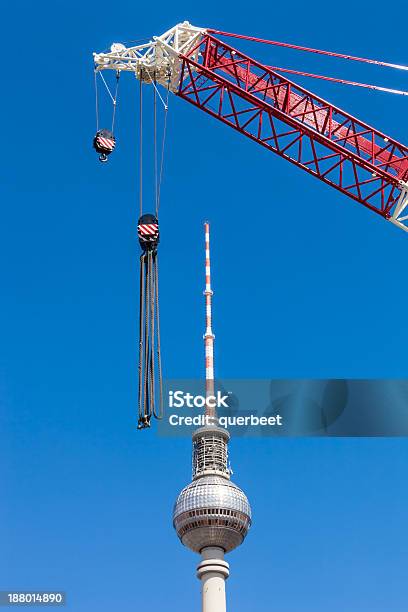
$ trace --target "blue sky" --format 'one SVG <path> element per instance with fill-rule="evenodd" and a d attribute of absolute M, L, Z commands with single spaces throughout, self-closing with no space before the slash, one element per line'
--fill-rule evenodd
<path fill-rule="evenodd" d="M 0 589 L 63 589 L 69 596 L 68 608 L 80 612 L 199 609 L 199 584 L 194 575 L 197 558 L 178 543 L 170 522 L 173 499 L 190 477 L 190 441 L 159 439 L 154 432 L 136 432 L 138 244 L 136 238 L 137 204 L 137 100 L 135 82 L 125 74 L 117 122 L 117 150 L 106 165 L 99 164 L 91 147 L 95 124 L 91 51 L 104 49 L 114 42 L 153 36 L 181 21 L 406 64 L 405 21 L 368 1 L 310 6 L 296 0 L 289 5 L 263 2 L 250 10 L 248 3 L 196 4 L 87 3 L 70 3 L 10 4 L 4 11 L 3 49 L 11 55 L 4 68 L 1 183 L 2 188 L 0 340 L 0 477 L 3 489 L 0 510 Z M 164 368 L 166 377 L 197 377 L 203 375 L 202 222 L 207 218 L 212 224 L 215 302 L 216 366 L 219 377 L 407 377 L 406 272 L 407 235 L 360 206 L 180 100 L 171 97 L 166 168 L 162 194 L 160 264 Z M 406 477 L 407 445 L 405 440 L 250 439 L 231 443 L 236 480 L 247 492 L 254 509 L 254 526 L 244 547 L 230 555 L 231 575 L 228 584 L 230 609 L 293 612 L 401 612 L 406 609 Z M 312 81 L 309 87 L 401 141 L 407 142 L 407 99 Z M 269 62 L 408 90 L 406 73 L 253 46 L 250 52 Z"/>

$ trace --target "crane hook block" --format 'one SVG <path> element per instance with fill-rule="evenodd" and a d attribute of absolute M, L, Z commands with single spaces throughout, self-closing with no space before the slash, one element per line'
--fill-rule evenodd
<path fill-rule="evenodd" d="M 113 134 L 110 130 L 102 129 L 98 130 L 93 140 L 93 146 L 96 152 L 100 154 L 99 159 L 102 162 L 106 162 L 108 159 L 108 155 L 114 150 L 116 143 L 115 138 Z"/>
<path fill-rule="evenodd" d="M 138 225 L 138 234 L 139 242 L 143 252 L 150 251 L 156 251 L 159 241 L 159 229 L 158 220 L 156 216 L 152 214 L 148 213 L 143 215 L 139 218 Z"/>
<path fill-rule="evenodd" d="M 139 430 L 152 427 L 151 426 L 151 416 L 149 415 L 145 415 L 139 417 L 137 428 Z"/>

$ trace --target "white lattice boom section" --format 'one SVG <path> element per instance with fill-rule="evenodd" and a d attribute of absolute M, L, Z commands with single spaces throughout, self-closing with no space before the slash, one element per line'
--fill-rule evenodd
<path fill-rule="evenodd" d="M 150 83 L 154 80 L 167 87 L 173 92 L 177 92 L 179 86 L 181 70 L 181 55 L 188 55 L 193 48 L 197 46 L 206 30 L 193 26 L 186 21 L 175 26 L 160 36 L 154 36 L 152 41 L 148 43 L 131 47 L 126 47 L 120 43 L 114 43 L 111 47 L 111 51 L 107 53 L 94 53 L 95 66 L 97 71 L 108 69 L 118 71 L 129 71 L 134 72 L 137 78 Z M 198 51 L 189 57 L 198 61 Z"/>

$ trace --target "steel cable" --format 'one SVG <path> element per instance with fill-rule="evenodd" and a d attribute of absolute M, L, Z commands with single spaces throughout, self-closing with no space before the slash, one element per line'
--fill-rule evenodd
<path fill-rule="evenodd" d="M 164 160 L 165 149 L 167 128 L 168 106 L 169 96 L 169 83 L 168 81 L 166 104 L 164 114 L 163 134 L 162 139 L 161 156 L 159 178 L 158 186 L 157 209 L 157 213 L 156 215 L 158 219 L 160 205 L 161 191 L 162 180 L 163 176 Z"/>
<path fill-rule="evenodd" d="M 143 213 L 143 100 L 142 79 L 142 75 L 140 75 L 139 100 L 139 129 L 140 133 L 139 148 L 139 188 L 140 210 L 140 217 Z"/>
<path fill-rule="evenodd" d="M 154 412 L 155 398 L 155 366 L 154 362 L 155 340 L 155 301 L 154 297 L 155 291 L 154 286 L 153 259 L 154 255 L 149 251 L 149 265 L 150 287 L 150 293 L 149 297 L 150 303 L 150 322 L 149 363 L 150 376 L 149 413 L 150 417 Z"/>
<path fill-rule="evenodd" d="M 148 407 L 149 403 L 148 374 L 149 352 L 149 306 L 148 302 L 149 294 L 149 277 L 148 254 L 147 252 L 145 259 L 146 272 L 145 275 L 145 308 L 144 347 L 143 382 L 143 398 L 145 418 L 149 419 L 149 412 Z"/>
<path fill-rule="evenodd" d="M 155 289 L 156 317 L 157 339 L 157 356 L 158 378 L 159 400 L 159 411 L 157 412 L 154 406 L 154 416 L 159 419 L 161 419 L 163 415 L 163 390 L 162 377 L 161 354 L 160 324 L 159 299 L 159 291 L 158 268 L 158 262 L 157 257 L 155 257 L 154 264 Z"/>
<path fill-rule="evenodd" d="M 96 122 L 96 132 L 100 131 L 99 130 L 99 105 L 98 92 L 97 77 L 97 73 L 95 69 L 94 72 L 94 76 L 95 96 L 95 102 Z"/>
<path fill-rule="evenodd" d="M 156 87 L 154 87 L 153 92 L 153 144 L 154 166 L 154 178 L 155 200 L 155 205 L 156 219 L 158 216 L 158 173 L 157 150 L 157 98 Z M 154 79 L 154 84 L 156 84 L 156 79 Z"/>
<path fill-rule="evenodd" d="M 117 71 L 116 76 L 116 83 L 114 99 L 113 104 L 112 125 L 111 131 L 114 132 L 114 127 L 116 114 L 117 102 L 119 86 L 120 72 L 121 71 Z"/>
<path fill-rule="evenodd" d="M 270 45 L 279 46 L 296 50 L 329 56 L 344 59 L 366 63 L 403 70 L 408 70 L 408 66 L 366 58 L 360 57 L 323 50 L 276 41 L 243 35 L 215 30 L 210 28 L 207 32 L 223 36 L 236 38 Z"/>
<path fill-rule="evenodd" d="M 140 258 L 140 284 L 139 307 L 139 365 L 138 372 L 139 376 L 138 395 L 139 421 L 139 425 L 140 427 L 144 414 L 143 382 L 143 358 L 144 336 L 143 332 L 144 310 L 145 290 L 144 292 L 145 280 L 144 276 L 145 268 L 144 262 L 145 254 L 142 254 Z"/>

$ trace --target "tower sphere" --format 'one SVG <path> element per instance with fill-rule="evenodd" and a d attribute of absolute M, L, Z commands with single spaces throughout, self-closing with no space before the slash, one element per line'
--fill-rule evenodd
<path fill-rule="evenodd" d="M 174 506 L 173 523 L 179 537 L 183 544 L 195 552 L 199 552 L 206 547 L 221 547 L 227 553 L 240 545 L 246 536 L 251 524 L 251 509 L 247 498 L 242 490 L 228 479 L 221 476 L 207 475 L 196 479 L 181 491 Z"/>

